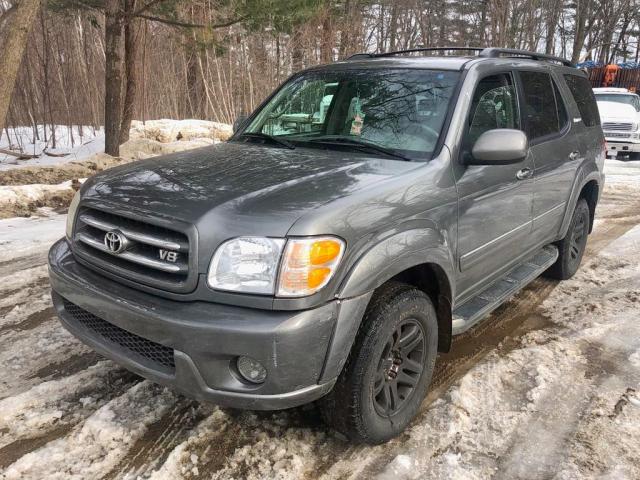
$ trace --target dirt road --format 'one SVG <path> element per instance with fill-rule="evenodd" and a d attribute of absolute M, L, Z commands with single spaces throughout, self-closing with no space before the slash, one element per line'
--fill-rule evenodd
<path fill-rule="evenodd" d="M 470 333 L 456 338 L 451 353 L 440 356 L 432 388 L 413 427 L 401 437 L 380 447 L 353 446 L 325 428 L 313 407 L 274 413 L 235 412 L 197 403 L 141 379 L 94 354 L 61 328 L 50 306 L 45 260 L 46 246 L 64 230 L 63 216 L 43 210 L 43 218 L 4 224 L 0 244 L 0 362 L 5 372 L 0 378 L 0 478 L 316 478 L 339 479 L 380 478 L 640 478 L 640 277 L 640 166 L 632 171 L 617 163 L 598 211 L 598 218 L 583 266 L 575 278 L 562 284 L 540 278 Z"/>

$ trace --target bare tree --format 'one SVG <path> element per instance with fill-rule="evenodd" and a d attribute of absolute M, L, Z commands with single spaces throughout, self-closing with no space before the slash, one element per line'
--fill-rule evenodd
<path fill-rule="evenodd" d="M 40 5 L 40 0 L 20 0 L 20 2 L 15 6 L 7 25 L 6 32 L 2 41 L 2 55 L 0 55 L 0 78 L 0 131 L 4 130 L 7 113 L 9 109 L 14 88 L 19 69 L 23 58 L 28 36 L 39 9 Z"/>

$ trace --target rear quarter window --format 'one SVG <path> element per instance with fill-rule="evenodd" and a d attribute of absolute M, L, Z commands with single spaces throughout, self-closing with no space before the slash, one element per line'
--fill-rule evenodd
<path fill-rule="evenodd" d="M 590 82 L 585 78 L 577 75 L 565 74 L 564 78 L 570 90 L 579 110 L 584 125 L 588 127 L 600 126 L 600 119 L 596 101 Z"/>

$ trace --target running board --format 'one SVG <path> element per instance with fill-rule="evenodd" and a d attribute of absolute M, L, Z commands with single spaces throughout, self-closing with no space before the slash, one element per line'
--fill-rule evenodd
<path fill-rule="evenodd" d="M 453 335 L 461 334 L 476 324 L 508 299 L 535 279 L 555 262 L 559 255 L 557 247 L 553 245 L 547 245 L 530 257 L 510 270 L 499 279 L 495 281 L 477 295 L 454 309 L 453 314 L 452 331 Z"/>

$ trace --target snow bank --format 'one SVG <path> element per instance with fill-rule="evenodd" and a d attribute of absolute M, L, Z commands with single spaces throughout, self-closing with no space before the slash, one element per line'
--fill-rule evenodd
<path fill-rule="evenodd" d="M 40 140 L 34 140 L 33 128 L 29 127 L 19 127 L 10 131 L 10 138 L 3 131 L 0 137 L 0 148 L 37 156 L 37 158 L 21 160 L 13 156 L 0 153 L 0 172 L 31 167 L 58 166 L 76 162 L 80 162 L 104 151 L 104 132 L 102 128 L 96 129 L 87 126 L 70 128 L 62 125 L 55 126 L 56 136 L 56 149 L 51 148 L 51 134 L 49 125 L 47 129 L 48 142 L 44 142 L 44 128 L 41 124 L 38 128 Z M 226 140 L 232 135 L 232 126 L 224 123 L 193 119 L 182 120 L 160 119 L 162 120 L 134 121 L 130 132 L 130 141 L 124 144 L 121 152 L 122 158 L 134 159 L 147 158 L 143 155 L 158 155 L 207 145 Z M 136 140 L 148 140 L 152 142 L 136 142 Z"/>
<path fill-rule="evenodd" d="M 80 185 L 86 179 L 80 179 L 76 181 L 66 181 L 56 185 L 42 184 L 35 184 L 15 186 L 0 186 L 0 218 L 8 218 L 28 214 L 35 211 L 38 207 L 58 207 L 65 208 L 71 200 Z"/>
<path fill-rule="evenodd" d="M 176 141 L 187 141 L 199 139 L 211 139 L 219 141 L 227 140 L 232 134 L 232 129 L 231 125 L 221 123 L 202 120 L 189 119 L 185 120 L 159 119 L 161 120 L 151 120 L 144 122 L 136 121 L 132 122 L 131 133 L 131 137 L 138 137 L 152 139 L 162 143 L 168 143 Z"/>
<path fill-rule="evenodd" d="M 57 165 L 80 160 L 104 150 L 104 133 L 102 128 L 95 128 L 87 126 L 75 126 L 71 128 L 61 125 L 55 125 L 56 149 L 52 148 L 51 127 L 46 125 L 47 142 L 44 141 L 45 135 L 45 126 L 37 125 L 39 139 L 34 139 L 34 129 L 30 127 L 19 127 L 9 130 L 9 138 L 4 131 L 0 133 L 0 148 L 23 153 L 29 155 L 37 155 L 36 159 L 20 160 L 13 156 L 0 153 L 0 171 L 29 166 L 38 166 Z"/>

